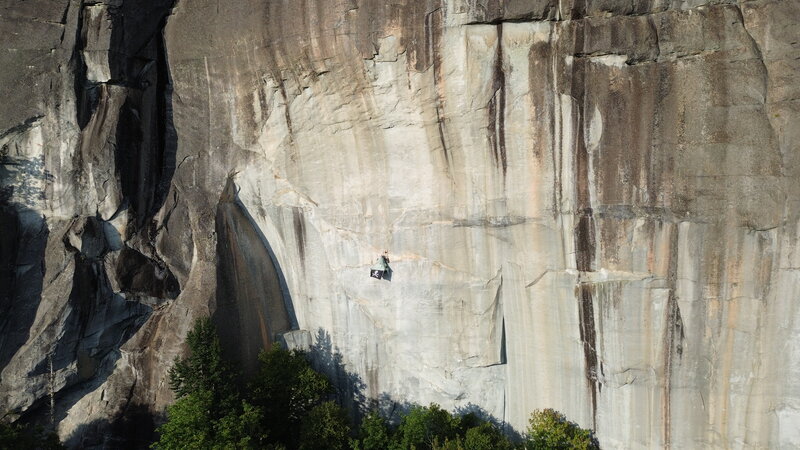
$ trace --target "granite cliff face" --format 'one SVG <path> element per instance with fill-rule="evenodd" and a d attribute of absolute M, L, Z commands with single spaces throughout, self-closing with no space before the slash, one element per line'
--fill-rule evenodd
<path fill-rule="evenodd" d="M 450 409 L 478 409 L 520 432 L 534 408 L 553 407 L 596 432 L 606 448 L 755 448 L 800 446 L 800 32 L 799 1 L 537 0 L 177 0 L 30 0 L 0 5 L 0 84 L 5 100 L 0 119 L 0 407 L 25 421 L 55 422 L 60 435 L 73 447 L 144 445 L 160 412 L 172 399 L 165 376 L 195 316 L 213 313 L 232 355 L 248 363 L 261 347 L 282 336 L 291 345 L 312 344 L 322 364 L 349 390 L 391 409 L 392 401 L 437 402 Z M 391 282 L 368 279 L 366 271 L 383 249 L 389 249 L 394 272 Z"/>

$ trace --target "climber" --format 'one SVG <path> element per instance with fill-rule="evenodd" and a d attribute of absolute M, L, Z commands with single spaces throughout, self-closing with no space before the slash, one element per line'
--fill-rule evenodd
<path fill-rule="evenodd" d="M 371 267 L 370 272 L 370 276 L 377 279 L 382 279 L 392 272 L 389 266 L 388 250 L 385 250 L 383 255 L 379 256 L 375 264 Z"/>

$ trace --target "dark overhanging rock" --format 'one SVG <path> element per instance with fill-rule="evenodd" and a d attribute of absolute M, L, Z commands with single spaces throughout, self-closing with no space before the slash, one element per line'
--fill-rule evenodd
<path fill-rule="evenodd" d="M 119 45 L 109 56 L 111 75 L 127 86 L 127 96 L 120 112 L 120 118 L 117 124 L 115 160 L 124 198 L 130 203 L 136 229 L 141 229 L 162 207 L 169 191 L 176 166 L 177 137 L 172 118 L 172 85 L 163 30 L 175 0 L 135 1 L 124 1 L 118 12 L 119 20 L 112 30 L 111 41 Z"/>
<path fill-rule="evenodd" d="M 239 363 L 245 374 L 252 375 L 257 371 L 259 353 L 275 342 L 280 342 L 280 334 L 298 327 L 281 269 L 268 242 L 252 217 L 238 198 L 234 181 L 230 177 L 217 207 L 216 221 L 218 262 L 217 267 L 217 302 L 213 317 L 217 327 L 223 347 L 228 355 Z"/>

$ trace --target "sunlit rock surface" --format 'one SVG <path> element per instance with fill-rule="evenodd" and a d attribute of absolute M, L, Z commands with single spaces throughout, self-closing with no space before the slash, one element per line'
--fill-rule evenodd
<path fill-rule="evenodd" d="M 0 117 L 0 410 L 40 423 L 56 422 L 60 435 L 73 447 L 144 445 L 166 404 L 173 400 L 165 376 L 194 318 L 212 312 L 233 357 L 246 361 L 273 340 L 309 348 L 343 388 L 391 411 L 396 402 L 437 402 L 453 411 L 479 410 L 521 433 L 533 408 L 553 407 L 595 432 L 606 448 L 789 448 L 800 445 L 800 250 L 800 2 L 793 0 L 735 2 L 578 0 L 231 0 L 27 1 L 0 6 L 0 83 L 5 101 Z M 385 248 L 391 253 L 392 281 L 368 278 L 368 268 Z"/>

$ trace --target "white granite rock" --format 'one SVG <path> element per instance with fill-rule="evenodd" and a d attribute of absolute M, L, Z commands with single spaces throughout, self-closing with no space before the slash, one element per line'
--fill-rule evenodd
<path fill-rule="evenodd" d="M 157 60 L 154 73 L 133 64 L 132 42 L 118 43 L 101 28 L 89 33 L 95 41 L 64 43 L 52 67 L 69 62 L 75 47 L 82 51 L 87 79 L 98 84 L 98 101 L 83 123 L 69 71 L 55 77 L 63 103 L 32 96 L 24 109 L 42 113 L 0 115 L 0 143 L 17 142 L 15 158 L 41 158 L 52 180 L 32 172 L 30 186 L 43 186 L 43 201 L 13 201 L 45 217 L 50 232 L 46 251 L 28 251 L 47 264 L 41 290 L 1 298 L 42 298 L 27 338 L 19 331 L 13 351 L 3 342 L 0 406 L 32 411 L 47 401 L 47 373 L 29 373 L 66 329 L 77 258 L 85 245 L 105 242 L 79 223 L 97 223 L 122 235 L 124 246 L 105 246 L 100 259 L 109 281 L 97 301 L 128 326 L 116 341 L 92 346 L 95 369 L 83 385 L 72 382 L 87 362 L 66 352 L 56 380 L 65 397 L 59 431 L 75 445 L 108 445 L 88 423 L 119 418 L 135 403 L 157 413 L 171 400 L 165 374 L 195 316 L 215 311 L 225 342 L 242 343 L 241 358 L 282 336 L 305 349 L 345 388 L 390 409 L 394 402 L 438 403 L 452 411 L 479 411 L 522 433 L 532 410 L 551 406 L 596 432 L 604 448 L 791 448 L 800 444 L 800 324 L 798 320 L 800 188 L 800 55 L 797 1 L 706 2 L 429 0 L 386 2 L 366 0 L 238 1 L 181 0 L 166 17 L 162 47 L 156 22 L 137 25 L 154 35 L 138 58 Z M 391 281 L 369 278 L 368 269 L 385 248 L 390 251 Z M 127 0 L 107 10 L 142 18 L 147 6 Z M 132 316 L 114 306 L 119 299 L 147 307 L 146 314 Z M 109 75 L 125 67 L 141 84 L 116 84 Z M 99 6 L 84 6 L 84 20 L 101 17 Z M 131 128 L 160 138 L 138 144 Z M 80 26 L 72 5 L 63 28 Z M 101 42 L 124 46 L 114 58 Z M 117 146 L 141 159 L 114 157 Z M 125 114 L 132 101 L 140 123 Z"/>

